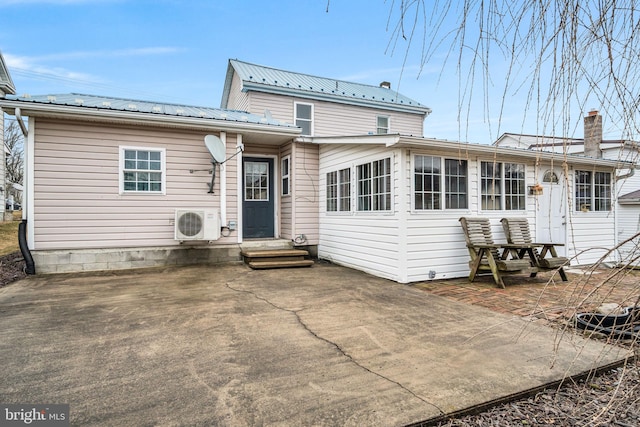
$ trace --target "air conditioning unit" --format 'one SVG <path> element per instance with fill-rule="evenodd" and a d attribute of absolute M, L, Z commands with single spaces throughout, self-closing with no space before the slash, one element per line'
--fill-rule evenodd
<path fill-rule="evenodd" d="M 190 240 L 216 240 L 220 238 L 220 217 L 218 209 L 177 209 L 175 212 L 175 240 L 185 241 Z"/>

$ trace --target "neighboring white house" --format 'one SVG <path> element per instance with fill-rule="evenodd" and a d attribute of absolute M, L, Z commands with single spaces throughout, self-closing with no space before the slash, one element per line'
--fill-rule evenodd
<path fill-rule="evenodd" d="M 576 256 L 580 263 L 593 263 L 606 251 L 629 239 L 633 240 L 623 245 L 608 257 L 608 261 L 625 263 L 631 261 L 637 264 L 640 253 L 638 249 L 639 239 L 633 239 L 640 231 L 640 173 L 636 173 L 635 169 L 640 160 L 640 151 L 637 143 L 623 140 L 602 140 L 602 116 L 596 111 L 591 111 L 584 119 L 584 139 L 504 133 L 493 145 L 500 147 L 509 147 L 527 150 L 534 153 L 545 152 L 555 152 L 561 159 L 565 154 L 573 156 L 583 156 L 596 162 L 600 159 L 614 161 L 621 165 L 627 163 L 625 169 L 617 172 L 612 181 L 603 186 L 597 181 L 598 177 L 597 172 L 577 174 L 569 169 L 568 173 L 570 192 L 566 196 L 569 215 L 567 217 L 568 226 L 565 231 L 570 256 Z M 581 240 L 580 229 L 576 229 L 575 225 L 586 220 L 591 224 L 591 233 L 596 236 L 600 244 L 585 253 L 581 253 L 586 247 L 581 244 L 572 244 Z M 608 212 L 597 200 L 601 193 L 596 192 L 599 187 L 603 191 L 610 186 L 613 193 L 611 198 L 613 204 Z M 581 203 L 586 200 L 579 192 L 584 190 L 590 179 L 594 189 L 592 195 L 594 202 Z M 612 217 L 614 228 L 605 233 L 601 232 L 603 221 L 609 222 Z M 544 178 L 544 171 L 539 167 L 536 174 Z"/>
<path fill-rule="evenodd" d="M 5 201 L 9 196 L 8 186 L 11 184 L 7 182 L 6 171 L 6 157 L 11 153 L 4 142 L 4 112 L 0 106 L 0 133 L 2 140 L 2 150 L 0 150 L 0 202 L 2 202 L 0 208 L 0 220 L 5 219 Z M 2 55 L 0 51 L 0 98 L 1 98 L 8 94 L 15 94 L 15 87 L 7 68 Z"/>
<path fill-rule="evenodd" d="M 537 234 L 567 243 L 569 255 L 613 241 L 615 196 L 610 189 L 618 169 L 629 165 L 611 160 L 423 138 L 423 125 L 431 109 L 393 90 L 388 83 L 373 86 L 296 73 L 233 60 L 228 65 L 220 109 L 73 94 L 30 96 L 3 96 L 0 105 L 7 113 L 29 116 L 26 149 L 25 200 L 29 245 L 40 272 L 106 269 L 197 262 L 218 262 L 239 259 L 239 245 L 252 240 L 281 239 L 315 251 L 319 257 L 401 283 L 468 276 L 468 255 L 458 217 L 482 215 L 491 218 L 497 240 L 504 239 L 499 220 L 506 216 L 527 217 Z M 211 228 L 221 236 L 186 242 L 177 236 L 177 211 L 206 211 L 211 213 Z M 598 208 L 576 214 L 567 207 L 565 194 L 574 192 L 572 180 L 577 173 L 599 178 L 602 182 L 581 183 L 582 201 Z M 214 134 L 223 143 L 226 162 L 214 166 L 203 139 Z M 539 182 L 545 187 L 541 195 L 530 189 Z M 597 251 L 580 258 L 580 262 L 589 262 Z"/>

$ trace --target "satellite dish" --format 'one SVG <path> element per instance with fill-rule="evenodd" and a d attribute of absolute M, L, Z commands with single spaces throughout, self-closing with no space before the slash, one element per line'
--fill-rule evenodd
<path fill-rule="evenodd" d="M 225 146 L 223 142 L 222 142 L 220 138 L 214 135 L 206 135 L 204 139 L 205 144 L 212 156 L 214 161 L 218 163 L 223 163 L 225 160 Z"/>

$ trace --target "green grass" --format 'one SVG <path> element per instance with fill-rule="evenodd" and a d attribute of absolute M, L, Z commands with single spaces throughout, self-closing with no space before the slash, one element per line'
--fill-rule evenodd
<path fill-rule="evenodd" d="M 0 222 L 0 256 L 8 254 L 14 252 L 19 251 L 18 236 L 18 228 L 20 221 L 7 221 L 5 222 Z"/>

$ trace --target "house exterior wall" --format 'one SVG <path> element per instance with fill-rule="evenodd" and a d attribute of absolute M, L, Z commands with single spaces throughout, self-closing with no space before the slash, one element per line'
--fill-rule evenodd
<path fill-rule="evenodd" d="M 234 73 L 232 78 L 231 89 L 229 93 L 228 105 L 227 107 L 228 109 L 244 111 L 249 111 L 249 97 L 248 93 L 242 91 L 242 82 L 236 73 Z"/>
<path fill-rule="evenodd" d="M 71 122 L 39 118 L 33 119 L 35 132 L 34 175 L 34 250 L 146 247 L 180 245 L 174 238 L 175 208 L 220 208 L 220 176 L 218 172 L 214 194 L 208 194 L 208 185 L 212 176 L 205 171 L 211 168 L 210 156 L 203 142 L 204 132 L 108 125 L 82 122 Z M 120 194 L 119 187 L 119 146 L 166 148 L 166 195 L 143 194 Z M 228 162 L 225 167 L 228 190 L 227 216 L 237 216 L 234 181 L 236 174 L 234 162 Z M 227 153 L 235 153 L 235 135 L 227 135 Z M 216 244 L 237 243 L 237 235 L 234 231 L 229 237 L 222 237 Z"/>
<path fill-rule="evenodd" d="M 292 145 L 292 196 L 291 201 L 293 205 L 291 223 L 291 237 L 297 245 L 317 245 L 319 241 L 319 220 L 318 216 L 319 208 L 318 188 L 319 184 L 318 176 L 319 164 L 319 147 L 314 144 L 297 142 Z"/>
<path fill-rule="evenodd" d="M 460 159 L 458 152 L 423 149 L 388 149 L 378 146 L 338 144 L 320 147 L 320 238 L 318 256 L 340 264 L 403 283 L 461 277 L 469 275 L 469 257 L 459 219 L 463 216 L 481 216 L 491 219 L 494 242 L 507 242 L 500 221 L 503 217 L 527 217 L 532 234 L 536 236 L 538 202 L 536 196 L 525 193 L 526 210 L 483 210 L 480 204 L 480 163 L 495 161 L 491 156 L 462 156 L 468 163 L 468 209 L 417 210 L 413 206 L 413 156 L 418 155 L 436 156 L 449 159 Z M 614 212 L 572 212 L 568 211 L 567 240 L 568 257 L 574 257 L 572 264 L 588 264 L 596 262 L 605 252 L 605 248 L 614 247 Z M 392 184 L 392 210 L 388 212 L 357 212 L 354 199 L 356 192 L 355 167 L 359 164 L 391 156 L 393 168 Z M 351 168 L 352 208 L 350 212 L 326 212 L 326 173 Z M 535 160 L 501 156 L 497 161 L 504 163 L 525 164 L 525 187 L 532 186 L 538 181 Z M 572 174 L 569 194 L 573 194 Z"/>
<path fill-rule="evenodd" d="M 320 180 L 319 192 L 320 196 L 320 236 L 318 250 L 318 257 L 349 267 L 364 271 L 383 278 L 400 281 L 399 260 L 403 253 L 400 244 L 400 219 L 397 203 L 399 193 L 397 171 L 401 153 L 396 150 L 387 150 L 382 147 L 376 147 L 357 145 L 333 145 L 320 147 L 320 166 L 319 170 Z M 392 184 L 392 202 L 394 206 L 392 212 L 356 212 L 352 197 L 352 210 L 348 212 L 326 212 L 326 173 L 340 169 L 351 168 L 351 180 L 352 194 L 354 194 L 356 182 L 354 178 L 355 166 L 368 161 L 380 160 L 390 156 L 393 171 Z"/>
<path fill-rule="evenodd" d="M 388 116 L 390 121 L 389 133 L 419 136 L 423 136 L 423 116 L 419 114 L 404 113 L 374 108 L 369 108 L 336 103 L 298 98 L 258 92 L 249 92 L 249 112 L 256 114 L 263 114 L 265 110 L 269 110 L 274 118 L 289 123 L 295 123 L 294 110 L 294 103 L 298 102 L 303 103 L 314 104 L 313 122 L 314 136 L 366 135 L 376 133 L 377 125 L 377 116 Z"/>
<path fill-rule="evenodd" d="M 5 168 L 6 162 L 6 148 L 4 140 L 4 113 L 1 107 L 0 109 L 0 133 L 2 142 L 0 145 L 0 187 L 3 189 L 0 192 L 0 220 L 5 220 L 9 219 L 7 214 L 5 213 L 6 205 L 5 200 L 8 194 L 6 174 Z"/>
<path fill-rule="evenodd" d="M 640 231 L 640 209 L 638 205 L 633 205 L 619 204 L 617 214 L 618 223 L 617 225 L 618 241 L 620 245 L 617 253 L 619 262 L 623 264 L 640 265 L 640 237 L 636 237 Z M 622 243 L 630 239 L 628 243 Z"/>

